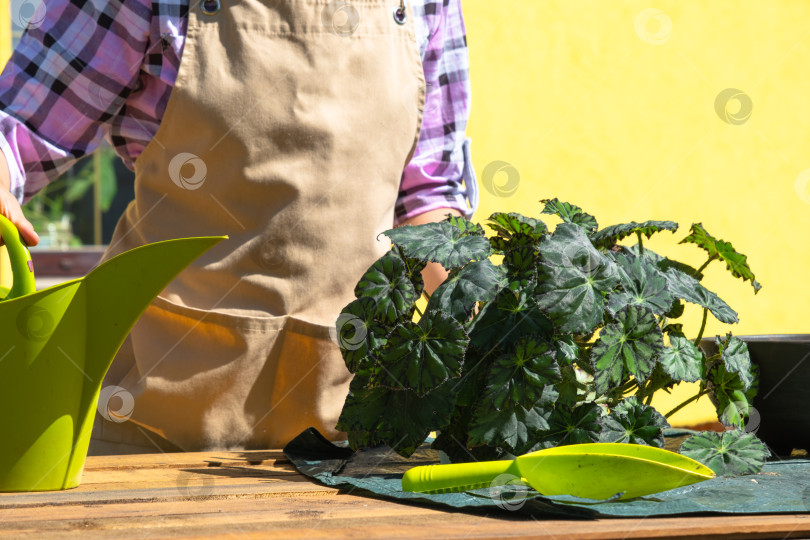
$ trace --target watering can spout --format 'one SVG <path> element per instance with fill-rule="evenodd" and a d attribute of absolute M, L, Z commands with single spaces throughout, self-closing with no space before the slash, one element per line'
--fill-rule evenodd
<path fill-rule="evenodd" d="M 225 237 L 202 237 L 162 241 L 136 248 L 119 255 L 101 264 L 83 279 L 87 305 L 87 370 L 93 381 L 100 384 L 118 350 L 135 322 L 153 300 L 171 281 L 178 274 L 195 259 Z"/>

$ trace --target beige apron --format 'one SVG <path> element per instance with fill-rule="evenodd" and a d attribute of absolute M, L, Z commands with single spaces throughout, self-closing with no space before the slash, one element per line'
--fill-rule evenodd
<path fill-rule="evenodd" d="M 389 248 L 380 232 L 391 227 L 402 171 L 416 145 L 424 102 L 424 79 L 409 9 L 404 25 L 394 16 L 400 0 L 222 0 L 221 10 L 210 0 L 192 4 L 180 70 L 158 133 L 136 162 L 135 198 L 119 222 L 106 257 L 149 242 L 188 236 L 229 235 L 228 239 L 204 255 L 168 286 L 134 327 L 104 383 L 121 387 L 135 398 L 127 422 L 97 417 L 92 448 L 112 442 L 156 452 L 154 444 L 186 449 L 279 447 L 310 425 L 332 438 L 341 437 L 335 428 L 350 379 L 334 339 L 334 322 L 342 307 L 353 299 L 353 286 L 369 265 Z"/>

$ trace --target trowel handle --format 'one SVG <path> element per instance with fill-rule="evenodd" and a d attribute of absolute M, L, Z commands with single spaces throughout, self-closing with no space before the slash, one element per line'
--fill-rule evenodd
<path fill-rule="evenodd" d="M 10 220 L 0 214 L 0 234 L 7 248 L 11 264 L 13 279 L 13 285 L 5 300 L 14 298 L 35 292 L 36 291 L 32 260 L 30 252 L 21 237 L 17 229 Z"/>
<path fill-rule="evenodd" d="M 514 460 L 504 460 L 440 465 L 418 466 L 408 470 L 402 477 L 402 491 L 419 492 L 433 494 L 461 492 L 474 489 L 479 489 L 491 487 L 494 481 L 502 475 L 507 474 L 514 476 L 514 480 L 520 481 L 520 474 Z M 503 484 L 507 482 L 499 482 Z"/>

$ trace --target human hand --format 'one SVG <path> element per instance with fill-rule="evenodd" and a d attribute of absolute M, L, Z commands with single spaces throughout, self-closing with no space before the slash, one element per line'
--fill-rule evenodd
<path fill-rule="evenodd" d="M 0 214 L 7 218 L 16 226 L 25 242 L 29 246 L 36 246 L 39 242 L 39 238 L 32 225 L 25 217 L 21 208 L 17 200 L 6 187 L 0 186 Z"/>

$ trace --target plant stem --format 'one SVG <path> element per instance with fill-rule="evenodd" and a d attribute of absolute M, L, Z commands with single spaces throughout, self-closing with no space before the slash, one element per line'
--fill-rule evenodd
<path fill-rule="evenodd" d="M 717 256 L 710 256 L 708 260 L 697 270 L 697 274 L 700 274 L 711 262 L 717 258 Z"/>
<path fill-rule="evenodd" d="M 643 383 L 643 384 L 636 381 L 636 382 L 638 389 L 636 396 L 637 395 L 638 399 L 643 401 L 644 400 L 646 396 L 647 386 L 647 382 Z"/>
<path fill-rule="evenodd" d="M 700 392 L 677 406 L 666 414 L 665 417 L 668 418 L 689 404 L 697 400 L 701 397 L 709 393 L 709 390 L 705 390 Z"/>
<path fill-rule="evenodd" d="M 643 244 L 642 235 L 640 231 L 636 231 L 637 236 L 639 249 L 639 254 L 642 255 L 644 254 L 644 248 Z"/>
<path fill-rule="evenodd" d="M 648 406 L 650 406 L 653 398 L 654 392 L 648 395 L 646 400 L 645 403 Z"/>
<path fill-rule="evenodd" d="M 698 335 L 694 342 L 695 345 L 698 346 L 703 336 L 704 331 L 706 326 L 707 320 L 708 309 L 704 307 L 702 322 L 700 330 Z"/>

